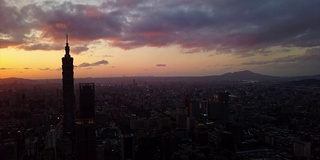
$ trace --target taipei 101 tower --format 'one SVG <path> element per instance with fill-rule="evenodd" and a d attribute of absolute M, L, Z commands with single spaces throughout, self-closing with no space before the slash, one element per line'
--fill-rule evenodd
<path fill-rule="evenodd" d="M 69 53 L 70 49 L 68 43 L 68 35 L 66 35 L 66 39 L 65 54 L 63 58 L 62 56 L 62 68 L 63 88 L 63 109 L 64 113 L 63 124 L 63 135 L 70 137 L 74 136 L 75 132 L 75 128 L 74 109 L 75 104 L 74 89 L 74 84 L 73 59 L 70 55 Z"/>

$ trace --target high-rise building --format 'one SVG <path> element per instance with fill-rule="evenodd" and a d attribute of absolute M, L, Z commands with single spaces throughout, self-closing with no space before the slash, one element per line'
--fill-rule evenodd
<path fill-rule="evenodd" d="M 74 134 L 75 127 L 74 114 L 74 104 L 75 106 L 74 97 L 74 84 L 73 59 L 70 55 L 69 53 L 70 49 L 68 43 L 68 35 L 66 35 L 66 39 L 65 54 L 63 58 L 62 59 L 62 63 L 63 91 L 63 109 L 64 113 L 63 124 L 63 135 L 72 137 Z"/>
<path fill-rule="evenodd" d="M 180 128 L 178 129 L 182 128 L 186 129 L 187 127 L 187 122 L 188 112 L 188 108 L 184 107 L 176 107 L 176 128 Z"/>
<path fill-rule="evenodd" d="M 299 158 L 309 160 L 311 159 L 311 142 L 299 141 L 298 142 L 297 140 L 293 142 L 293 156 L 298 159 Z"/>
<path fill-rule="evenodd" d="M 206 125 L 202 123 L 199 123 L 195 125 L 194 134 L 195 141 L 196 145 L 201 146 L 207 146 L 208 144 L 208 130 Z"/>
<path fill-rule="evenodd" d="M 95 87 L 94 83 L 80 83 L 79 86 L 80 93 L 79 102 L 80 100 L 79 105 L 80 105 L 79 108 L 80 113 L 79 118 L 93 118 L 95 114 L 95 95 L 94 93 Z"/>
<path fill-rule="evenodd" d="M 123 135 L 121 141 L 121 159 L 124 160 L 134 160 L 135 158 L 135 151 L 134 153 L 135 147 L 135 137 L 131 134 L 129 135 Z"/>
<path fill-rule="evenodd" d="M 75 159 L 81 160 L 96 159 L 96 146 L 95 127 L 96 127 L 93 118 L 91 119 L 77 119 L 76 122 L 76 129 L 77 135 L 76 133 L 77 153 L 77 158 Z"/>
<path fill-rule="evenodd" d="M 8 139 L 0 141 L 0 153 L 1 157 L 0 159 L 3 160 L 16 160 L 18 156 L 17 149 L 17 144 L 14 140 L 10 139 Z"/>
<path fill-rule="evenodd" d="M 194 99 L 190 101 L 189 110 L 189 117 L 193 117 L 197 120 L 199 120 L 201 116 L 201 110 L 200 101 L 198 99 Z"/>
<path fill-rule="evenodd" d="M 227 92 L 220 92 L 214 95 L 214 99 L 209 101 L 208 104 L 208 118 L 217 120 L 217 124 L 218 123 L 225 125 L 228 120 L 229 112 L 229 93 Z"/>
<path fill-rule="evenodd" d="M 94 119 L 95 113 L 95 88 L 94 83 L 80 83 L 79 86 L 80 95 L 79 100 L 79 110 L 80 114 L 76 121 L 76 127 L 77 155 L 77 159 L 80 160 L 95 159 L 96 157 L 96 143 L 95 131 L 96 127 Z"/>

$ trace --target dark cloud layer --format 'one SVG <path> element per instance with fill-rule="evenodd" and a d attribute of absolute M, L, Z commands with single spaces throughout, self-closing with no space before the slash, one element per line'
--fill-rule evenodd
<path fill-rule="evenodd" d="M 160 1 L 138 0 L 130 1 L 122 0 L 116 1 L 108 0 L 96 6 L 79 4 L 72 2 L 57 3 L 53 2 L 46 2 L 24 6 L 20 8 L 8 6 L 4 1 L 0 0 L 0 34 L 11 37 L 7 38 L 0 37 L 0 48 L 11 46 L 18 46 L 26 50 L 56 50 L 63 40 L 65 34 L 69 33 L 77 43 L 83 45 L 73 50 L 78 53 L 88 50 L 86 44 L 99 39 L 107 40 L 110 45 L 124 49 L 131 49 L 145 46 L 160 47 L 171 45 L 176 45 L 194 52 L 214 50 L 224 52 L 245 55 L 261 53 L 260 51 L 272 46 L 301 47 L 311 47 L 320 46 L 320 9 L 319 11 L 320 1 L 316 0 L 301 1 L 291 0 L 271 0 L 267 1 L 247 0 L 240 1 L 236 0 L 221 1 L 217 0 L 205 1 L 183 0 L 166 0 Z M 32 40 L 27 35 L 32 33 L 32 29 L 41 31 L 41 38 L 51 38 L 55 45 L 49 46 L 41 44 L 28 44 Z"/>

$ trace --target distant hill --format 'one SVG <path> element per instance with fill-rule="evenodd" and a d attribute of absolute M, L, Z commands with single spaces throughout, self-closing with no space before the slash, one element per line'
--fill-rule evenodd
<path fill-rule="evenodd" d="M 223 80 L 250 80 L 257 81 L 274 80 L 278 80 L 282 78 L 280 77 L 272 76 L 259 74 L 248 70 L 244 70 L 246 71 L 232 72 L 226 73 L 216 77 L 218 78 L 216 79 Z"/>
<path fill-rule="evenodd" d="M 34 80 L 19 78 L 13 77 L 8 78 L 0 79 L 0 84 L 11 84 L 15 83 L 20 84 L 28 84 L 37 82 Z"/>

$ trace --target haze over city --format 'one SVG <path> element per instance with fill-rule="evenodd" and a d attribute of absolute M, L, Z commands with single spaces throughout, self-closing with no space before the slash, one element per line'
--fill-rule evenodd
<path fill-rule="evenodd" d="M 64 54 L 65 34 L 69 34 L 70 54 L 74 57 L 75 73 L 75 78 L 84 77 L 148 76 L 195 76 L 214 75 L 243 70 L 249 70 L 266 75 L 285 76 L 314 75 L 320 73 L 320 24 L 319 20 L 320 12 L 320 1 L 314 0 L 302 1 L 282 0 L 258 1 L 252 0 L 238 1 L 234 0 L 220 1 L 166 0 L 157 1 L 139 0 L 102 0 L 86 1 L 82 0 L 70 1 L 65 0 L 57 1 L 31 0 L 26 1 L 14 0 L 0 0 L 0 78 L 17 77 L 33 79 L 61 78 L 61 58 Z"/>

